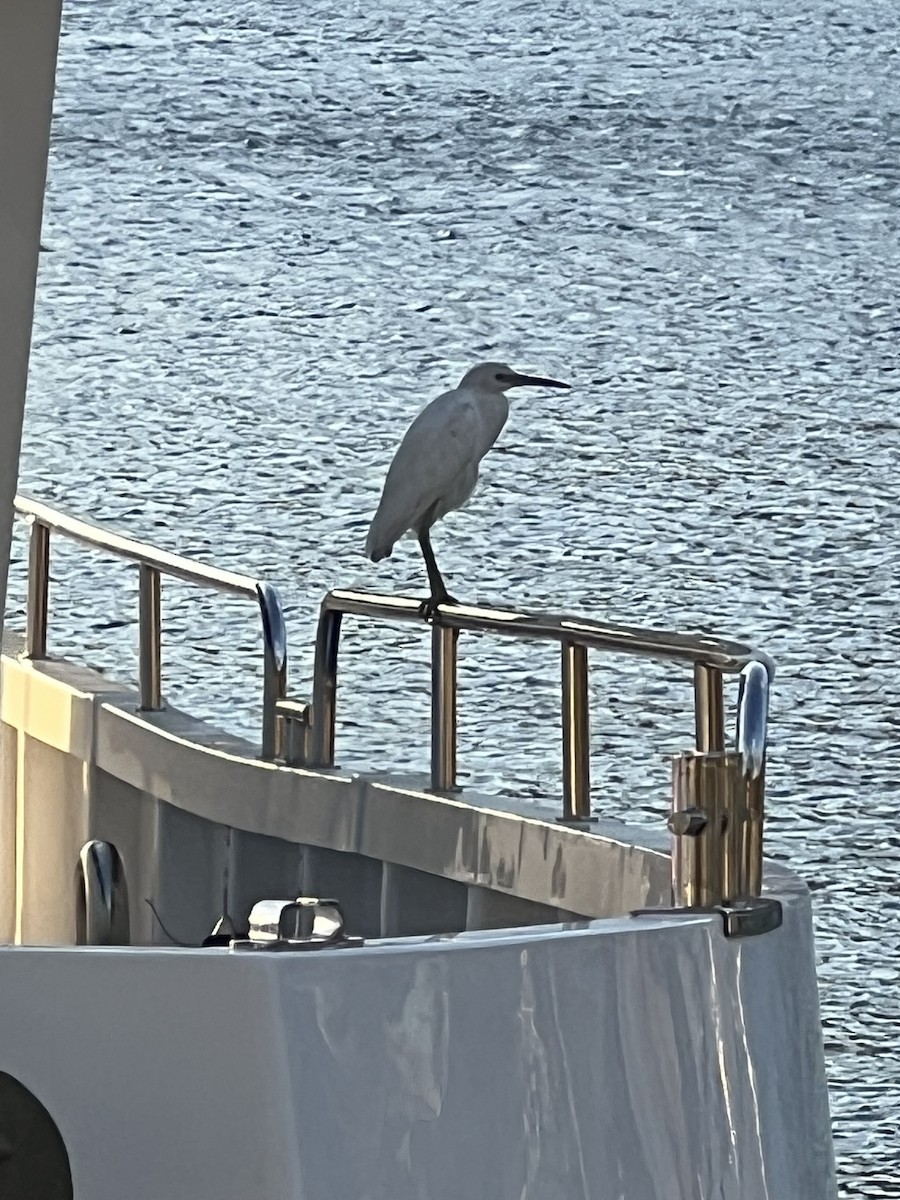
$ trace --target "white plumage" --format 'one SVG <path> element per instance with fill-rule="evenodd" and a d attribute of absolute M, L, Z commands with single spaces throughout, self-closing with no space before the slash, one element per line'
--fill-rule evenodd
<path fill-rule="evenodd" d="M 430 528 L 449 512 L 464 505 L 476 487 L 480 462 L 496 440 L 508 419 L 509 405 L 505 391 L 514 386 L 540 386 L 566 388 L 570 385 L 544 378 L 520 375 L 505 364 L 484 363 L 468 371 L 457 388 L 439 395 L 417 416 L 408 429 L 390 465 L 379 506 L 371 524 L 366 543 L 366 555 L 374 561 L 389 557 L 397 540 L 410 530 L 417 535 L 427 568 L 431 593 L 423 608 L 430 613 L 440 603 L 452 602 L 438 569 L 430 542 Z"/>

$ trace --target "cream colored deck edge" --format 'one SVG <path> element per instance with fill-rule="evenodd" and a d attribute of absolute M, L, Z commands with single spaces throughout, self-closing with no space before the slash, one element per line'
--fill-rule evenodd
<path fill-rule="evenodd" d="M 8 827 L 14 809 L 22 843 L 21 821 L 26 802 L 34 807 L 34 788 L 61 787 L 66 793 L 66 814 L 81 813 L 73 833 L 85 838 L 105 835 L 91 823 L 92 778 L 97 771 L 164 805 L 180 809 L 210 823 L 292 843 L 349 852 L 588 917 L 618 915 L 646 904 L 666 903 L 669 884 L 668 857 L 660 850 L 634 844 L 636 832 L 618 824 L 599 823 L 595 834 L 556 825 L 551 808 L 508 812 L 484 798 L 451 799 L 361 775 L 304 770 L 258 761 L 250 744 L 228 737 L 179 712 L 138 714 L 136 694 L 84 667 L 57 661 L 33 663 L 15 656 L 16 644 L 9 638 L 2 662 L 2 725 L 7 746 L 13 737 L 17 746 L 17 771 L 0 798 L 0 819 Z M 16 869 L 20 884 L 25 865 L 20 854 Z"/>

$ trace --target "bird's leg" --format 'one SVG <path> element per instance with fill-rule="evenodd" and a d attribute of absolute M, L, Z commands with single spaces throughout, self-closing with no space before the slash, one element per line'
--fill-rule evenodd
<path fill-rule="evenodd" d="M 427 619 L 432 618 L 440 604 L 455 604 L 459 603 L 448 591 L 436 562 L 430 539 L 430 530 L 425 527 L 418 531 L 418 540 L 425 562 L 431 593 L 427 600 L 422 603 L 421 608 L 422 615 Z"/>

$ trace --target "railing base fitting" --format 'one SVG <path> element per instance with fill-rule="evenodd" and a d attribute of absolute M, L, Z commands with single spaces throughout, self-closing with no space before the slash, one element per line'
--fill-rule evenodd
<path fill-rule="evenodd" d="M 634 910 L 629 914 L 633 917 L 650 916 L 657 918 L 683 918 L 689 916 L 718 914 L 723 919 L 725 936 L 731 938 L 754 936 L 770 932 L 780 927 L 783 922 L 782 902 L 770 897 L 751 897 L 717 905 L 676 908 L 648 908 Z"/>

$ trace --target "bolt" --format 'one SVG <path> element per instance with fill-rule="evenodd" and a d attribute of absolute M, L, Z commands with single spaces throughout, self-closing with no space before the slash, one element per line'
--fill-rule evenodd
<path fill-rule="evenodd" d="M 676 811 L 671 813 L 667 822 L 669 830 L 676 836 L 697 836 L 707 827 L 708 819 L 703 810 L 695 807 L 690 807 L 685 809 Z"/>

